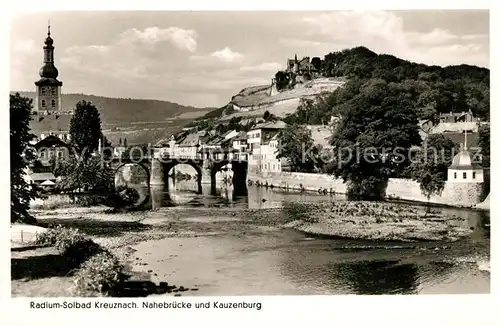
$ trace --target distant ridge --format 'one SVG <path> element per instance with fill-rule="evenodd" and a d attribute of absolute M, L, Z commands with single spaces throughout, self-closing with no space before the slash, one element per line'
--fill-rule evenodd
<path fill-rule="evenodd" d="M 77 102 L 83 100 L 92 102 L 99 110 L 101 117 L 103 133 L 116 145 L 120 138 L 127 138 L 129 144 L 153 143 L 161 139 L 179 131 L 193 119 L 200 117 L 215 109 L 216 108 L 198 108 L 160 100 L 115 98 L 101 96 L 81 94 L 62 94 L 63 109 L 74 109 Z M 18 91 L 18 93 L 22 96 L 34 99 L 36 92 Z M 59 121 L 60 124 L 68 124 L 67 128 L 69 128 L 69 117 L 66 122 Z M 16 91 L 11 91 L 14 95 Z M 35 132 L 37 128 L 33 130 Z"/>
<path fill-rule="evenodd" d="M 146 99 L 116 98 L 83 94 L 62 94 L 63 109 L 74 109 L 77 102 L 83 100 L 92 102 L 99 110 L 103 124 L 118 125 L 136 123 L 144 121 L 152 121 L 159 122 L 166 121 L 182 114 L 190 113 L 201 116 L 216 108 L 198 108 L 190 106 L 186 106 L 168 101 Z M 22 96 L 34 99 L 36 92 L 19 91 L 18 93 Z M 17 93 L 12 91 L 11 94 Z"/>

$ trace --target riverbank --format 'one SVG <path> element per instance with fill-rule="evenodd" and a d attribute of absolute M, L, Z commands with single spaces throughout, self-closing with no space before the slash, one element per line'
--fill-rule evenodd
<path fill-rule="evenodd" d="M 230 254 L 237 243 L 245 253 L 253 245 L 266 246 L 261 239 L 267 239 L 269 247 L 280 246 L 279 241 L 290 236 L 298 240 L 324 236 L 357 239 L 414 241 L 419 240 L 439 240 L 434 244 L 424 243 L 425 248 L 443 249 L 449 246 L 443 243 L 468 235 L 471 230 L 466 227 L 466 222 L 463 218 L 440 215 L 435 212 L 423 219 L 415 212 L 410 217 L 395 209 L 382 220 L 363 215 L 356 216 L 357 212 L 363 211 L 362 207 L 349 216 L 332 214 L 330 203 L 318 203 L 312 208 L 305 203 L 306 212 L 311 213 L 306 217 L 289 211 L 286 204 L 284 209 L 199 208 L 173 207 L 144 212 L 112 213 L 107 207 L 73 208 L 56 209 L 52 211 L 34 211 L 41 227 L 60 225 L 79 229 L 83 233 L 118 257 L 133 280 L 146 285 L 165 283 L 183 290 L 175 290 L 170 295 L 182 295 L 182 291 L 189 288 L 196 292 L 210 282 L 209 275 L 199 275 L 195 261 L 200 254 L 213 271 L 212 276 L 219 270 L 218 249 L 210 246 L 223 246 Z M 12 253 L 12 259 L 17 261 L 17 266 L 27 266 L 28 270 L 52 266 L 42 277 L 38 271 L 24 273 L 12 281 L 12 296 L 68 296 L 74 280 L 71 274 L 59 273 L 57 265 L 44 263 L 48 258 L 52 259 L 57 255 L 52 248 L 38 248 Z M 394 244 L 375 241 L 368 245 L 360 240 L 349 240 L 349 248 L 381 248 L 383 257 L 394 255 L 390 250 L 386 252 L 384 248 Z M 209 293 L 229 292 L 238 285 L 231 283 L 229 288 L 211 289 Z M 398 245 L 398 249 L 413 250 L 414 245 L 404 246 Z M 276 294 L 285 289 L 275 289 Z M 295 230 L 304 233 L 302 237 Z M 388 209 L 379 212 L 385 214 Z M 241 289 L 242 293 L 250 289 Z M 192 295 L 191 291 L 185 294 Z"/>
<path fill-rule="evenodd" d="M 347 201 L 343 202 L 334 202 L 310 204 L 302 203 L 291 203 L 285 206 L 285 211 L 293 220 L 284 226 L 310 235 L 371 240 L 390 241 L 456 241 L 472 232 L 467 220 L 459 216 L 443 214 L 441 210 L 434 209 L 426 213 L 427 207 L 380 202 L 356 202 Z"/>
<path fill-rule="evenodd" d="M 42 232 L 44 228 L 53 227 L 59 225 L 76 229 L 115 255 L 126 268 L 127 275 L 131 277 L 131 281 L 154 289 L 156 284 L 151 282 L 152 278 L 156 278 L 158 284 L 166 285 L 167 279 L 158 279 L 156 275 L 141 258 L 150 254 L 145 252 L 134 254 L 137 250 L 133 247 L 139 243 L 168 238 L 182 238 L 205 237 L 257 233 L 262 232 L 266 225 L 279 224 L 274 220 L 275 210 L 257 213 L 254 209 L 243 212 L 233 209 L 199 209 L 171 208 L 142 212 L 112 213 L 108 207 L 76 207 L 47 210 L 37 210 L 32 212 L 38 220 L 37 232 Z M 44 297 L 71 296 L 75 279 L 70 270 L 66 270 L 64 261 L 60 258 L 60 254 L 54 248 L 36 247 L 29 241 L 35 239 L 37 235 L 25 233 L 24 243 L 18 243 L 17 229 L 32 230 L 31 226 L 14 225 L 11 239 L 12 249 L 11 255 L 12 269 L 12 295 L 18 297 Z M 170 293 L 177 296 L 187 288 L 179 286 Z M 262 223 L 251 223 L 260 220 Z"/>
<path fill-rule="evenodd" d="M 480 202 L 482 195 L 484 184 L 480 183 L 462 183 L 446 182 L 445 186 L 440 195 L 434 195 L 428 198 L 422 194 L 419 184 L 415 181 L 409 179 L 393 178 L 389 178 L 386 190 L 386 195 L 387 199 L 393 199 L 424 203 L 430 203 L 454 207 L 467 208 L 472 208 Z M 347 184 L 341 179 L 337 179 L 328 174 L 289 172 L 262 172 L 260 173 L 249 173 L 248 180 L 249 185 L 255 185 L 273 189 L 273 188 L 296 191 L 306 191 L 317 192 L 323 194 L 347 194 Z"/>

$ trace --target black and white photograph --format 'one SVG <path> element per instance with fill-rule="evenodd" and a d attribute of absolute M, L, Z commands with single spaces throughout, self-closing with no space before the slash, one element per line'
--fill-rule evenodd
<path fill-rule="evenodd" d="M 252 310 L 265 309 L 253 296 L 490 294 L 490 12 L 486 10 L 341 10 L 283 11 L 36 11 L 14 14 L 10 23 L 10 97 L 10 297 L 15 298 L 131 298 L 176 300 L 194 297 L 242 297 L 233 308 Z"/>

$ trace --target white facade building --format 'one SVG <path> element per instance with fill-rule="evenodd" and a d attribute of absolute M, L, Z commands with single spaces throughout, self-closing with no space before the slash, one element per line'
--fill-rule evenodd
<path fill-rule="evenodd" d="M 467 132 L 465 135 L 463 150 L 454 157 L 451 164 L 448 169 L 448 174 L 447 178 L 448 182 L 455 183 L 484 183 L 484 172 L 482 167 L 479 163 L 479 157 L 474 157 L 468 149 L 467 142 Z"/>
<path fill-rule="evenodd" d="M 268 122 L 257 125 L 247 133 L 248 153 L 249 151 L 248 159 L 249 173 L 275 172 L 281 172 L 281 162 L 276 157 L 278 153 L 278 133 L 287 126 L 282 120 L 277 122 Z"/>
<path fill-rule="evenodd" d="M 448 169 L 448 182 L 455 183 L 484 183 L 484 177 L 483 168 L 479 164 L 474 162 L 469 151 L 463 150 L 454 157 L 452 163 Z"/>

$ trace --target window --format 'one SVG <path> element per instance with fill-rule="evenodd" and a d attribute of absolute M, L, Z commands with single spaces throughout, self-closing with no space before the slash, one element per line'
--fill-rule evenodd
<path fill-rule="evenodd" d="M 62 158 L 63 156 L 63 152 L 59 151 L 57 154 L 58 158 Z"/>
<path fill-rule="evenodd" d="M 465 171 L 463 174 L 463 179 L 466 179 L 467 178 L 467 174 Z"/>
<path fill-rule="evenodd" d="M 42 107 L 46 107 L 46 102 L 47 101 L 43 100 L 40 102 L 42 103 Z"/>
<path fill-rule="evenodd" d="M 51 91 L 52 95 L 56 95 L 56 88 L 51 88 Z"/>
<path fill-rule="evenodd" d="M 457 174 L 458 173 L 454 172 L 454 179 L 457 179 Z"/>
<path fill-rule="evenodd" d="M 476 172 L 472 172 L 472 178 L 475 179 L 476 179 Z"/>
<path fill-rule="evenodd" d="M 51 104 L 52 108 L 55 108 L 56 106 L 56 102 L 53 98 L 53 100 L 51 100 Z"/>
<path fill-rule="evenodd" d="M 40 153 L 41 159 L 45 159 L 46 154 L 45 151 L 41 151 Z"/>
<path fill-rule="evenodd" d="M 43 87 L 39 90 L 41 90 L 41 95 L 46 95 L 46 89 L 47 88 Z"/>

